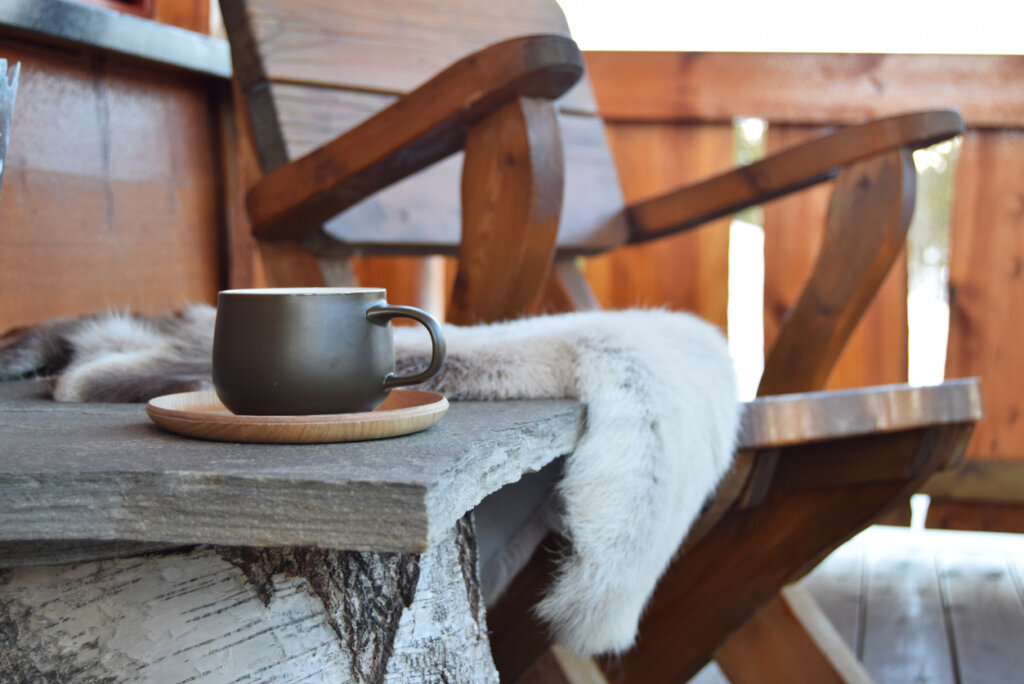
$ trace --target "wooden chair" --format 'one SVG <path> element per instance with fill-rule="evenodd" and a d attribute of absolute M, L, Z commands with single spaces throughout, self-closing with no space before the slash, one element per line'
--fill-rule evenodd
<path fill-rule="evenodd" d="M 780 152 L 761 161 L 632 206 L 624 205 L 578 52 L 554 1 L 419 3 L 351 0 L 326 6 L 280 0 L 221 0 L 232 48 L 240 110 L 232 237 L 234 267 L 245 270 L 257 251 L 272 285 L 309 284 L 326 280 L 343 282 L 351 276 L 343 260 L 350 254 L 458 254 L 458 268 L 447 319 L 461 324 L 527 315 L 541 305 L 550 310 L 595 306 L 574 258 L 695 228 L 704 222 L 832 178 L 837 179 L 819 262 L 768 357 L 759 392 L 764 395 L 820 390 L 845 342 L 900 250 L 913 210 L 915 182 L 911 151 L 958 134 L 963 126 L 957 111 L 929 111 L 870 122 Z M 768 448 L 740 450 L 735 468 L 708 507 L 654 596 L 634 651 L 598 664 L 611 681 L 683 681 L 714 656 L 733 681 L 841 681 L 864 676 L 847 655 L 813 629 L 814 607 L 794 590 L 778 593 L 844 541 L 913 492 L 936 469 L 957 460 L 978 414 L 977 385 L 970 382 L 934 396 L 972 404 L 968 412 L 927 411 L 894 387 L 890 404 L 867 407 L 875 435 L 835 434 L 846 406 L 826 393 L 806 396 L 832 413 L 828 434 L 798 431 Z M 490 613 L 492 647 L 504 679 L 561 680 L 597 675 L 591 662 L 574 673 L 564 650 L 552 650 L 529 610 L 550 566 L 552 543 L 544 545 Z M 795 647 L 801 658 L 769 665 L 770 657 L 747 655 L 784 652 L 771 638 Z M 902 416 L 897 429 L 888 423 L 894 412 Z"/>

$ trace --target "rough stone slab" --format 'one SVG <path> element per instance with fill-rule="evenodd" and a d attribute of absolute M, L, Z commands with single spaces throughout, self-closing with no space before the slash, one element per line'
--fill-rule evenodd
<path fill-rule="evenodd" d="M 571 400 L 483 402 L 455 402 L 438 425 L 414 435 L 380 441 L 319 445 L 259 445 L 210 442 L 181 437 L 161 430 L 149 420 L 140 404 L 60 404 L 43 397 L 33 382 L 0 383 L 0 542 L 95 540 L 265 546 L 313 546 L 359 550 L 421 552 L 448 532 L 459 518 L 489 494 L 573 450 L 583 428 L 584 407 Z"/>

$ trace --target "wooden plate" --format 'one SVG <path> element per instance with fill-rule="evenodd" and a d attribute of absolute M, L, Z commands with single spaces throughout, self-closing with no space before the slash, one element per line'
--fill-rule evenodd
<path fill-rule="evenodd" d="M 283 416 L 259 416 L 235 415 L 226 409 L 213 391 L 189 392 L 162 396 L 150 400 L 146 409 L 148 415 L 157 425 L 176 433 L 209 440 L 262 443 L 318 443 L 372 440 L 408 434 L 426 429 L 439 421 L 448 408 L 448 401 L 438 393 L 413 390 L 392 390 L 387 400 L 373 412 L 325 415 Z"/>

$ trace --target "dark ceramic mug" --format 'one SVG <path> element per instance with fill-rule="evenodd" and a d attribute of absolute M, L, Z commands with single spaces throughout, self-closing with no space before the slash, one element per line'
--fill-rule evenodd
<path fill-rule="evenodd" d="M 371 411 L 385 400 L 391 388 L 421 383 L 439 373 L 445 357 L 445 342 L 438 322 L 426 312 L 413 307 L 388 305 L 384 288 L 283 288 L 223 291 L 219 293 L 213 352 L 213 383 L 220 401 L 233 413 L 247 415 L 292 415 L 331 414 Z M 425 371 L 409 376 L 396 376 L 392 331 L 388 321 L 397 317 L 412 318 L 427 327 L 432 343 L 432 358 Z"/>

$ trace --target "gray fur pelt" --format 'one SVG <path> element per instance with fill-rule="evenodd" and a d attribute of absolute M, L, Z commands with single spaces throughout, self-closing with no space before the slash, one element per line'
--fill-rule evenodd
<path fill-rule="evenodd" d="M 643 607 L 701 508 L 729 466 L 740 418 L 734 369 L 723 337 L 714 327 L 689 314 L 646 310 L 565 314 L 473 327 L 445 326 L 449 355 L 443 371 L 423 387 L 456 399 L 577 398 L 587 406 L 586 430 L 574 454 L 569 457 L 559 489 L 563 505 L 563 526 L 572 545 L 538 610 L 561 643 L 581 653 L 620 652 L 632 646 Z M 141 401 L 163 393 L 208 388 L 214 309 L 195 305 L 172 317 L 154 318 L 123 315 L 56 321 L 31 329 L 0 351 L 0 378 L 45 374 L 54 398 L 63 401 Z M 395 328 L 396 357 L 401 370 L 424 363 L 429 352 L 426 336 L 417 328 Z"/>

